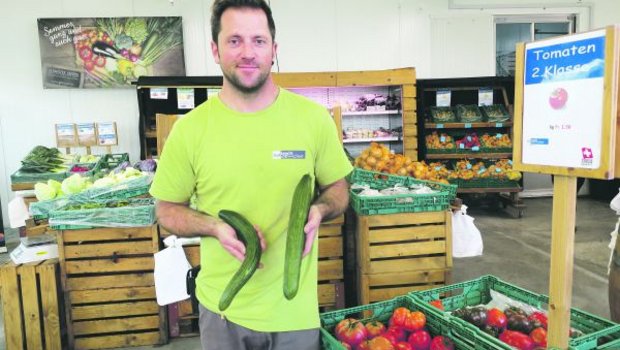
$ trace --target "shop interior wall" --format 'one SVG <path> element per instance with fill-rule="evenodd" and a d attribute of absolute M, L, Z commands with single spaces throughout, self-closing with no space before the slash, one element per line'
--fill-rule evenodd
<path fill-rule="evenodd" d="M 620 22 L 620 3 L 614 0 L 578 1 L 557 1 L 551 0 L 534 2 L 491 0 L 484 1 L 466 0 L 270 0 L 278 30 L 276 40 L 279 45 L 278 65 L 274 67 L 282 72 L 363 70 L 384 69 L 415 66 L 419 78 L 463 77 L 493 75 L 495 70 L 493 16 L 511 14 L 579 13 L 579 29 L 584 30 Z M 19 168 L 19 161 L 35 144 L 54 145 L 53 125 L 60 122 L 117 121 L 120 143 L 113 151 L 129 152 L 133 161 L 139 156 L 138 113 L 135 89 L 45 90 L 42 85 L 36 18 L 64 17 L 183 16 L 186 75 L 221 75 L 210 54 L 209 14 L 212 0 L 156 0 L 103 0 L 86 2 L 79 0 L 23 0 L 0 2 L 0 30 L 3 48 L 0 57 L 0 193 L 3 214 L 6 222 L 6 204 L 11 197 L 9 175 Z"/>

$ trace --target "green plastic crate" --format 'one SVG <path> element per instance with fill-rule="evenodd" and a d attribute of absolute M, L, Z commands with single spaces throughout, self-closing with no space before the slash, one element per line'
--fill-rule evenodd
<path fill-rule="evenodd" d="M 457 187 L 453 185 L 449 185 L 430 181 L 418 180 L 411 177 L 398 176 L 355 168 L 351 174 L 349 180 L 353 184 L 364 184 L 373 189 L 379 190 L 398 185 L 409 187 L 415 185 L 425 185 L 439 192 L 430 194 L 403 194 L 380 196 L 375 197 L 358 195 L 357 190 L 350 190 L 350 203 L 358 215 L 377 215 L 401 213 L 437 211 L 447 210 L 451 202 L 456 196 Z"/>
<path fill-rule="evenodd" d="M 346 318 L 354 318 L 360 320 L 364 323 L 374 320 L 378 320 L 387 326 L 390 317 L 395 309 L 399 307 L 405 307 L 412 311 L 424 311 L 410 298 L 406 296 L 400 296 L 393 299 L 356 307 L 323 313 L 320 315 L 321 321 L 321 338 L 322 348 L 330 350 L 345 349 L 336 338 L 333 331 L 338 322 Z M 426 327 L 432 336 L 442 335 L 447 336 L 453 341 L 457 350 L 479 350 L 494 349 L 489 347 L 481 341 L 472 345 L 452 336 L 452 327 L 444 317 L 438 316 L 424 312 L 426 316 Z M 371 316 L 367 316 L 370 311 Z"/>
<path fill-rule="evenodd" d="M 101 160 L 101 167 L 103 171 L 109 171 L 113 169 L 122 163 L 126 161 L 128 162 L 129 161 L 129 157 L 128 153 L 118 153 L 116 154 L 109 154 L 103 155 L 102 159 Z"/>
<path fill-rule="evenodd" d="M 409 293 L 419 307 L 429 314 L 446 317 L 452 324 L 460 326 L 454 329 L 453 334 L 467 341 L 471 339 L 473 333 L 498 349 L 513 350 L 510 346 L 481 331 L 477 327 L 449 314 L 450 312 L 463 307 L 489 303 L 491 299 L 490 291 L 493 290 L 516 300 L 543 310 L 547 310 L 549 297 L 541 294 L 535 293 L 503 281 L 494 276 L 486 275 L 473 280 L 428 290 Z M 620 349 L 620 325 L 613 322 L 572 307 L 571 312 L 571 327 L 583 332 L 585 335 L 569 339 L 569 350 L 585 350 Z M 445 310 L 444 312 L 430 305 L 429 301 L 441 299 Z"/>
<path fill-rule="evenodd" d="M 478 178 L 474 179 L 467 180 L 461 179 L 449 179 L 449 183 L 456 185 L 460 188 L 503 188 L 516 189 L 520 188 L 519 182 L 514 180 L 503 179 L 487 178 Z"/>
<path fill-rule="evenodd" d="M 66 172 L 52 173 L 37 173 L 23 172 L 21 169 L 10 175 L 11 182 L 13 184 L 45 182 L 50 179 L 61 181 L 70 175 Z"/>
<path fill-rule="evenodd" d="M 138 199 L 127 199 L 128 205 L 123 207 L 83 209 L 69 210 L 70 204 L 60 209 L 50 212 L 49 223 L 50 227 L 56 230 L 79 229 L 85 229 L 99 227 L 140 227 L 152 225 L 155 221 L 155 211 L 154 206 L 155 200 L 152 198 L 142 198 Z M 105 204 L 119 201 L 117 200 L 100 203 Z"/>

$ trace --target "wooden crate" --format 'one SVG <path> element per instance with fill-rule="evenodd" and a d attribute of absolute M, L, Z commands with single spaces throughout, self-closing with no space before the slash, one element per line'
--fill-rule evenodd
<path fill-rule="evenodd" d="M 357 229 L 358 299 L 361 304 L 384 300 L 415 290 L 427 289 L 447 284 L 450 278 L 450 271 L 452 266 L 451 219 L 450 210 L 440 212 L 406 213 L 389 215 L 357 216 Z"/>
<path fill-rule="evenodd" d="M 167 325 L 164 308 L 157 306 L 153 276 L 154 262 L 153 254 L 159 250 L 159 237 L 156 224 L 148 227 L 130 228 L 102 228 L 83 230 L 68 230 L 60 231 L 58 242 L 69 334 L 69 347 L 77 349 L 95 349 L 162 344 L 167 342 Z"/>
<path fill-rule="evenodd" d="M 323 309 L 339 309 L 344 308 L 344 289 L 343 242 L 343 233 L 344 215 L 324 223 L 320 226 L 319 233 L 319 250 L 318 273 L 318 290 L 319 306 Z"/>
<path fill-rule="evenodd" d="M 60 294 L 58 271 L 58 258 L 18 265 L 11 262 L 0 267 L 0 282 L 2 286 L 2 299 L 5 337 L 7 349 L 44 349 L 49 350 L 56 349 L 61 350 L 66 343 L 63 331 L 65 331 L 62 305 L 62 298 Z"/>

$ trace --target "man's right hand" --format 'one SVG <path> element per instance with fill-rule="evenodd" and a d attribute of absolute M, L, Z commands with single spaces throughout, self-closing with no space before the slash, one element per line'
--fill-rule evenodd
<path fill-rule="evenodd" d="M 246 251 L 244 243 L 238 239 L 236 232 L 231 226 L 222 221 L 217 224 L 215 236 L 219 241 L 223 248 L 231 254 L 231 255 L 242 262 L 245 258 L 245 251 Z M 262 233 L 258 226 L 254 225 L 254 227 L 257 231 L 262 250 L 264 251 L 266 248 L 266 242 Z"/>

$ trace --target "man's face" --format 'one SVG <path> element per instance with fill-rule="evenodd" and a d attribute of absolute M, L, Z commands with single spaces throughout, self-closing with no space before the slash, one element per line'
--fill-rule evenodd
<path fill-rule="evenodd" d="M 276 45 L 273 41 L 269 30 L 266 16 L 262 10 L 249 8 L 228 8 L 221 16 L 221 30 L 218 36 L 218 44 L 211 42 L 212 52 L 216 63 L 220 64 L 225 79 L 238 90 L 245 93 L 253 93 L 257 91 L 263 86 L 269 75 L 276 50 Z"/>

